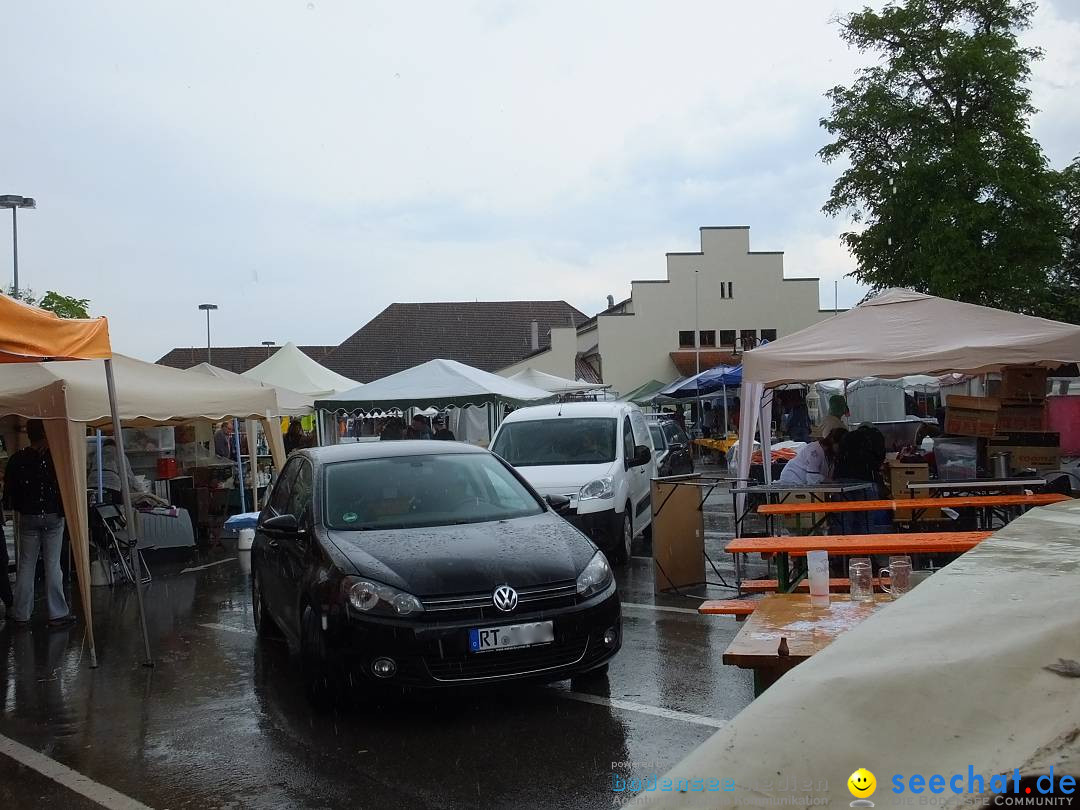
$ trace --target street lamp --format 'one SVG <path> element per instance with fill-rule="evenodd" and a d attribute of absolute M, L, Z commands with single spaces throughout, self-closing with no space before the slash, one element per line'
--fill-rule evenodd
<path fill-rule="evenodd" d="M 206 312 L 207 328 L 207 363 L 211 365 L 211 340 L 210 317 L 211 311 L 219 309 L 217 305 L 212 303 L 204 303 L 199 305 L 198 304 L 198 309 Z"/>
<path fill-rule="evenodd" d="M 17 209 L 22 208 L 32 209 L 36 208 L 36 201 L 32 198 L 15 195 L 0 195 L 0 208 L 10 208 L 12 212 L 13 244 L 13 262 L 14 266 L 13 283 L 13 297 L 18 298 L 19 292 L 17 235 Z"/>
<path fill-rule="evenodd" d="M 267 350 L 267 358 L 271 357 L 271 347 L 276 345 L 275 341 L 270 340 L 268 341 L 261 341 L 261 345 L 265 346 Z"/>

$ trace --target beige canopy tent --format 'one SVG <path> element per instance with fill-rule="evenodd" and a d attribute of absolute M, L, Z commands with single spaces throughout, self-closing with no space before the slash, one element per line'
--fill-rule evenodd
<path fill-rule="evenodd" d="M 62 494 L 78 571 L 92 661 L 96 659 L 92 631 L 92 615 L 89 597 L 89 535 L 87 510 L 86 441 L 87 428 L 121 424 L 129 426 L 181 423 L 196 420 L 217 420 L 232 418 L 269 421 L 280 415 L 275 389 L 233 384 L 210 376 L 198 375 L 113 354 L 111 362 L 116 383 L 115 414 L 110 414 L 111 379 L 107 380 L 102 361 L 31 363 L 4 366 L 0 382 L 0 414 L 44 420 Z M 286 458 L 280 430 L 265 430 L 276 467 L 281 468 Z M 127 476 L 120 477 L 126 491 Z M 125 492 L 126 509 L 131 496 Z"/>
<path fill-rule="evenodd" d="M 290 341 L 272 354 L 269 358 L 243 373 L 244 377 L 313 397 L 332 395 L 357 388 L 361 384 L 330 370 L 307 355 Z"/>
<path fill-rule="evenodd" d="M 278 406 L 277 413 L 282 416 L 299 416 L 312 413 L 314 409 L 314 397 L 299 392 L 246 377 L 242 375 L 204 362 L 190 368 L 186 372 L 212 376 L 229 383 L 242 386 L 270 388 L 276 392 Z"/>
<path fill-rule="evenodd" d="M 744 354 L 739 436 L 753 438 L 759 421 L 767 426 L 772 398 L 765 390 L 787 383 L 868 377 L 897 378 L 912 374 L 983 373 L 1014 365 L 1040 365 L 1050 367 L 1080 361 L 1080 326 L 959 302 L 902 289 L 890 289 L 848 311 Z M 747 478 L 751 453 L 739 453 L 739 477 Z M 769 454 L 769 430 L 762 431 L 763 454 Z M 762 465 L 768 478 L 770 464 Z"/>
<path fill-rule="evenodd" d="M 600 383 L 591 383 L 559 377 L 529 367 L 508 377 L 508 379 L 545 391 L 555 394 L 561 394 L 578 393 L 605 390 L 611 385 Z"/>
<path fill-rule="evenodd" d="M 633 807 L 688 810 L 724 807 L 849 805 L 848 776 L 861 767 L 875 774 L 877 787 L 870 799 L 879 807 L 925 804 L 948 808 L 989 806 L 991 775 L 1006 773 L 1010 792 L 1014 768 L 1028 775 L 1080 773 L 1080 682 L 1047 669 L 1063 659 L 1080 660 L 1076 622 L 1080 612 L 1080 590 L 1075 586 L 1080 560 L 1080 500 L 1032 510 L 938 572 L 894 604 L 888 604 L 787 674 L 662 778 Z M 954 793 L 951 776 L 962 775 L 955 785 L 967 791 L 970 770 L 982 776 L 983 798 Z M 932 796 L 925 786 L 933 774 L 944 775 L 944 793 Z M 718 792 L 691 787 L 715 779 L 730 781 L 729 790 Z M 923 775 L 923 795 L 914 795 L 908 787 L 912 774 Z M 893 794 L 895 775 L 903 775 L 905 793 Z M 676 789 L 682 779 L 688 791 L 663 790 L 666 779 Z"/>

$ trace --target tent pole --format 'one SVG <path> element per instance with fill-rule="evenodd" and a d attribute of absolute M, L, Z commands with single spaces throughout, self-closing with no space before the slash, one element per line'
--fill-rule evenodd
<path fill-rule="evenodd" d="M 723 407 L 724 429 L 724 438 L 728 439 L 728 421 L 729 417 L 726 381 L 723 385 L 723 400 L 724 404 Z"/>
<path fill-rule="evenodd" d="M 132 505 L 130 486 L 126 473 L 125 458 L 122 430 L 118 408 L 112 358 L 104 360 L 108 394 L 114 434 L 114 440 L 121 470 L 120 477 L 122 499 L 128 530 L 130 562 L 133 573 L 145 653 L 144 666 L 150 667 L 154 666 L 150 647 L 141 582 L 141 574 L 142 568 L 138 557 L 135 515 Z"/>
<path fill-rule="evenodd" d="M 237 481 L 240 497 L 240 507 L 241 513 L 246 513 L 246 507 L 242 461 L 238 419 L 234 418 L 233 422 L 234 428 L 234 440 L 237 468 Z M 251 449 L 249 447 L 249 455 Z"/>

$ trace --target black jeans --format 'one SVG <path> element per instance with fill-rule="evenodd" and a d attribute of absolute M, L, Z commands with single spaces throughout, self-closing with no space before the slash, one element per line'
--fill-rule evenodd
<path fill-rule="evenodd" d="M 9 560 L 6 537 L 4 531 L 3 524 L 0 522 L 0 600 L 4 603 L 8 610 L 12 609 L 14 600 L 9 577 Z"/>

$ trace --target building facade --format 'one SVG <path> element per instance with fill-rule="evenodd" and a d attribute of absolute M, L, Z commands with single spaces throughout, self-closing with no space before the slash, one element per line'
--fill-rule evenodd
<path fill-rule="evenodd" d="M 561 377 L 579 377 L 580 363 L 587 363 L 615 392 L 625 393 L 651 380 L 668 382 L 693 373 L 724 363 L 738 363 L 742 351 L 800 330 L 834 314 L 820 309 L 818 278 L 784 279 L 782 252 L 751 251 L 749 226 L 700 228 L 701 250 L 693 253 L 667 253 L 667 279 L 632 281 L 630 298 L 613 305 L 574 329 L 553 328 L 549 347 L 499 371 L 507 376 L 529 366 Z"/>

